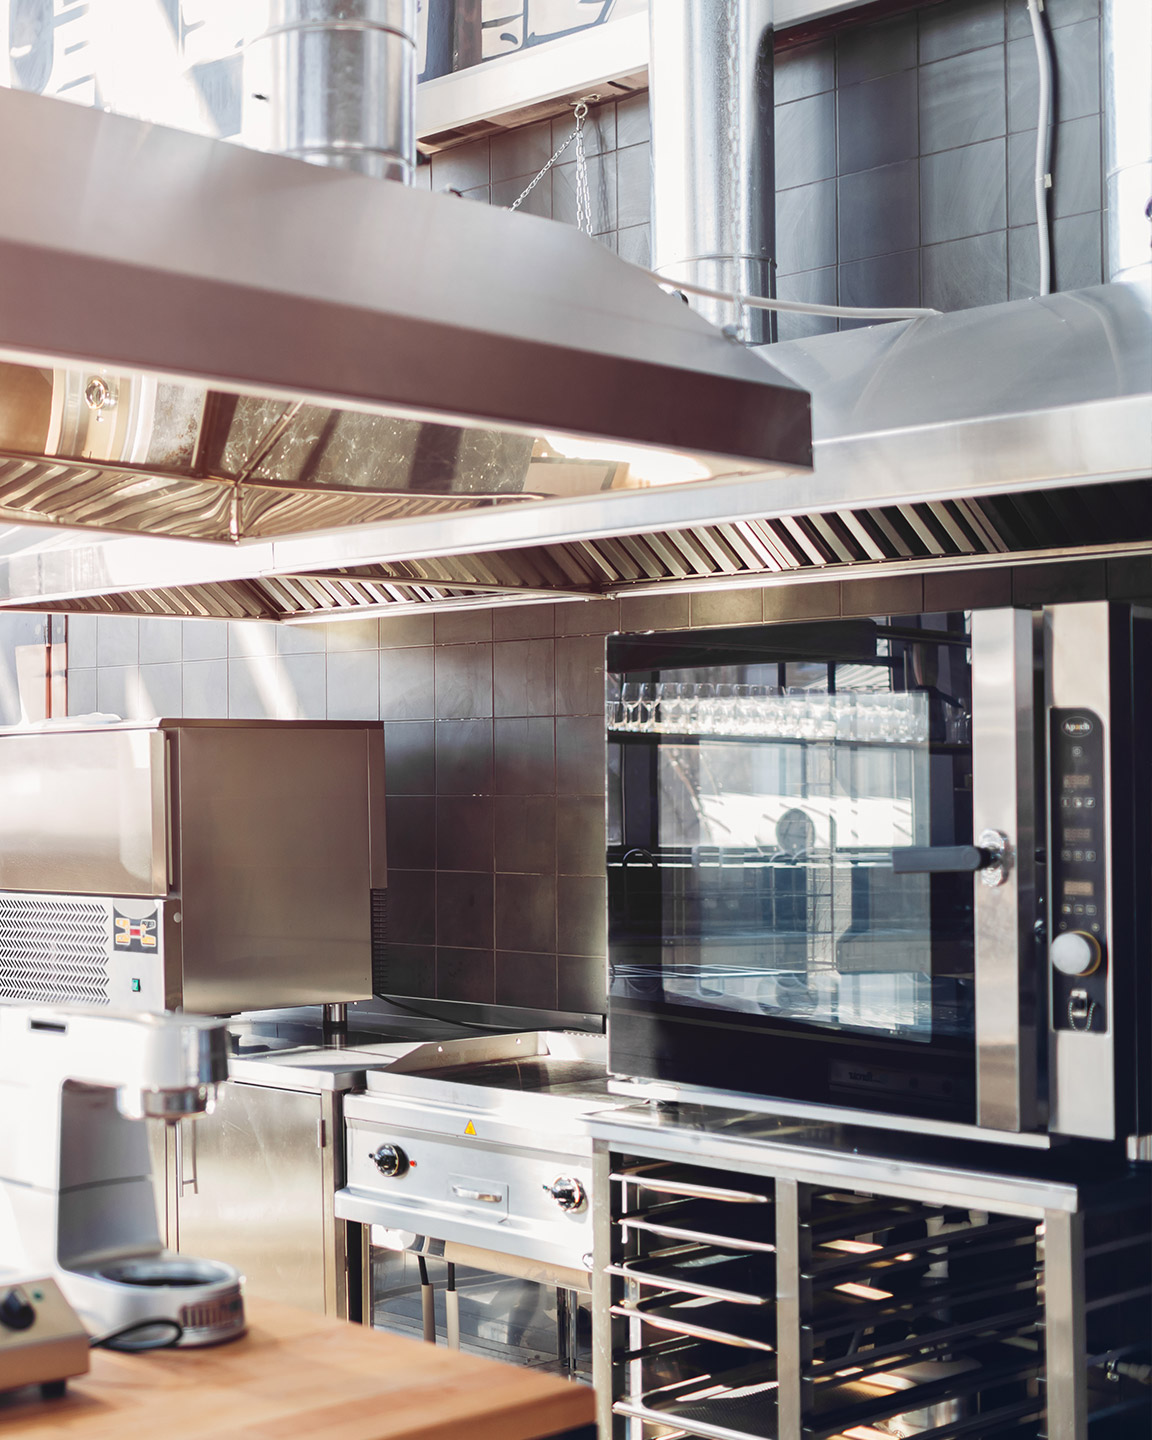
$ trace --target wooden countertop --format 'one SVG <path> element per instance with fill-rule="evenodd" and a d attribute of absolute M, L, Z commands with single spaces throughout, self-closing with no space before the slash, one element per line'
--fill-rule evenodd
<path fill-rule="evenodd" d="M 30 1390 L 0 1396 L 0 1436 L 65 1437 L 73 1440 L 375 1440 L 534 1440 L 593 1423 L 593 1395 L 589 1388 L 528 1370 L 373 1331 L 283 1305 L 246 1297 L 250 1331 L 241 1339 L 215 1347 L 131 1355 L 94 1349 L 90 1374 L 69 1382 L 65 1398 L 46 1401 Z"/>

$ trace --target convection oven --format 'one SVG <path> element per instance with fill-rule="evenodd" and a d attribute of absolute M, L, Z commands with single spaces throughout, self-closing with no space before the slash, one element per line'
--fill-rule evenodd
<path fill-rule="evenodd" d="M 1152 788 L 1149 784 L 1150 617 L 1139 608 L 1103 602 L 610 637 L 608 643 L 609 1066 L 614 1088 L 676 1099 L 705 1087 L 750 1105 L 948 1132 L 959 1126 L 1026 1143 L 1066 1134 L 1110 1141 L 1148 1133 Z"/>

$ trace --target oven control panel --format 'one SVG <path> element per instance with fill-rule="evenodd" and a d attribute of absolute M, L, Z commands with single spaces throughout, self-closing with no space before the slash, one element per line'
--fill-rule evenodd
<path fill-rule="evenodd" d="M 1099 716 L 1089 709 L 1054 708 L 1050 714 L 1052 841 L 1050 860 L 1052 909 L 1048 950 L 1052 968 L 1052 1023 L 1055 1030 L 1103 1033 L 1108 1029 L 1107 944 L 1108 925 L 1107 848 L 1104 729 Z"/>

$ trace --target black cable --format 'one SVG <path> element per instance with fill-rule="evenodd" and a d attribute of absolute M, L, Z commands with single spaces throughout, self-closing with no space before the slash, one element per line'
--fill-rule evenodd
<path fill-rule="evenodd" d="M 177 1345 L 183 1337 L 184 1329 L 180 1322 L 170 1317 L 158 1317 L 138 1321 L 101 1337 L 90 1338 L 89 1343 L 90 1348 L 107 1348 L 131 1353 L 167 1348 Z M 138 1344 L 120 1344 L 119 1342 L 135 1333 L 162 1326 L 171 1333 L 167 1338 Z"/>
<path fill-rule="evenodd" d="M 388 996 L 378 995 L 374 997 L 384 1001 L 389 1005 L 416 1016 L 449 1025 L 503 1033 L 517 1033 L 517 1027 L 510 1025 L 495 1025 L 467 1020 L 461 1018 L 442 1016 L 396 1000 Z"/>

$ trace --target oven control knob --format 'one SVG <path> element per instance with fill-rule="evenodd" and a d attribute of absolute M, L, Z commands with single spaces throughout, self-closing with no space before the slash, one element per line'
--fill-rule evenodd
<path fill-rule="evenodd" d="M 409 1161 L 405 1152 L 397 1145 L 386 1143 L 379 1146 L 370 1157 L 382 1175 L 389 1178 L 401 1177 L 408 1169 Z"/>
<path fill-rule="evenodd" d="M 12 1288 L 7 1291 L 0 1303 L 0 1322 L 5 1328 L 15 1331 L 22 1331 L 32 1327 L 36 1318 L 36 1312 L 22 1290 L 18 1288 Z"/>
<path fill-rule="evenodd" d="M 559 1177 L 550 1184 L 546 1184 L 542 1187 L 556 1202 L 562 1211 L 569 1212 L 579 1212 L 586 1207 L 586 1194 L 583 1186 L 578 1179 L 569 1177 Z"/>
<path fill-rule="evenodd" d="M 1060 934 L 1053 940 L 1050 950 L 1051 961 L 1055 968 L 1065 975 L 1074 976 L 1086 976 L 1096 971 L 1101 963 L 1102 953 L 1099 941 L 1093 935 L 1080 931 L 1070 931 Z"/>

